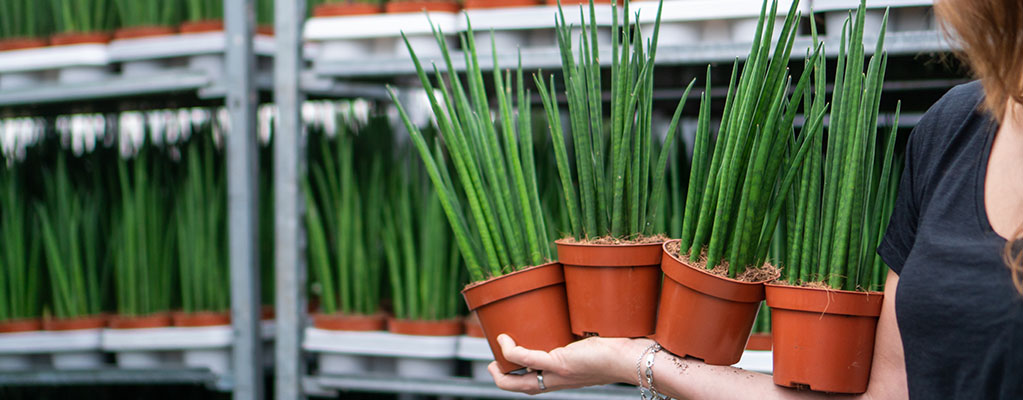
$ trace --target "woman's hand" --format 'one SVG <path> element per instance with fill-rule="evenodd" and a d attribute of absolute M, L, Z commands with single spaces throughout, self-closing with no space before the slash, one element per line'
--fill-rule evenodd
<path fill-rule="evenodd" d="M 505 334 L 501 334 L 497 338 L 505 358 L 509 361 L 526 367 L 531 371 L 542 371 L 546 391 L 622 382 L 633 383 L 636 379 L 635 366 L 623 360 L 635 360 L 654 341 L 647 339 L 631 339 L 591 337 L 548 352 L 527 349 L 517 345 L 512 338 Z M 523 375 L 502 374 L 494 361 L 488 368 L 499 388 L 506 390 L 534 394 L 541 393 L 536 372 L 530 372 Z"/>

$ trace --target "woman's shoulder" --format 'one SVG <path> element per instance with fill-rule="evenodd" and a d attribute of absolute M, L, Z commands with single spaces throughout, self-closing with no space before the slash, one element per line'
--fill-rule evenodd
<path fill-rule="evenodd" d="M 988 139 L 986 133 L 993 125 L 993 120 L 980 108 L 984 98 L 984 91 L 978 80 L 953 87 L 923 115 L 910 135 L 906 151 L 907 165 L 912 165 L 913 179 L 925 193 L 932 188 L 931 184 L 945 173 L 954 173 L 953 168 L 957 166 L 972 167 L 972 160 L 982 156 L 983 143 Z"/>

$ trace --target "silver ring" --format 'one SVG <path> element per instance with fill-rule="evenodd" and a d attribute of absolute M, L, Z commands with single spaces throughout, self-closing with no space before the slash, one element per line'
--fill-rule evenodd
<path fill-rule="evenodd" d="M 543 371 L 537 371 L 537 379 L 539 388 L 541 392 L 547 390 L 547 388 L 544 382 L 544 378 L 542 374 Z"/>

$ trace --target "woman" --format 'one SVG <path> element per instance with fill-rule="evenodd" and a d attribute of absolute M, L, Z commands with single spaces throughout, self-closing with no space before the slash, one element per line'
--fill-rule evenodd
<path fill-rule="evenodd" d="M 873 399 L 1016 399 L 1023 398 L 1023 269 L 1021 230 L 1023 226 L 1023 0 L 939 0 L 935 7 L 943 26 L 959 40 L 964 56 L 980 80 L 954 88 L 927 112 L 908 140 L 906 163 L 895 210 L 878 252 L 890 268 L 887 278 L 884 303 L 877 328 L 876 343 L 868 391 L 859 397 Z M 589 338 L 548 353 L 520 348 L 505 334 L 498 339 L 508 360 L 541 372 L 522 375 L 502 375 L 494 363 L 489 368 L 499 388 L 528 393 L 619 382 L 637 384 L 640 358 L 654 342 L 648 339 Z M 654 388 L 661 393 L 678 399 L 827 398 L 827 394 L 789 389 L 774 385 L 770 376 L 725 366 L 713 366 L 661 352 L 653 359 Z"/>

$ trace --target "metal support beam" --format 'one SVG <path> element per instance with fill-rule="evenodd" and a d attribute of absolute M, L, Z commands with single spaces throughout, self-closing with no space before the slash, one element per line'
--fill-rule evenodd
<path fill-rule="evenodd" d="M 256 123 L 257 92 L 255 86 L 255 57 L 253 47 L 255 21 L 253 0 L 224 0 L 225 31 L 227 36 L 225 81 L 227 109 L 230 115 L 230 129 L 227 135 L 229 245 L 232 319 L 234 339 L 233 368 L 235 381 L 234 400 L 263 400 L 263 379 L 262 344 L 260 325 L 260 290 L 258 250 L 258 194 L 257 190 L 258 162 Z"/>
<path fill-rule="evenodd" d="M 279 113 L 273 139 L 274 152 L 275 240 L 276 310 L 276 375 L 275 398 L 279 400 L 304 400 L 302 381 L 305 373 L 302 360 L 301 345 L 306 308 L 305 303 L 306 271 L 301 243 L 302 232 L 300 227 L 302 198 L 298 183 L 303 162 L 302 144 L 304 140 L 301 110 L 304 98 L 300 85 L 300 76 L 304 66 L 301 35 L 306 13 L 306 0 L 275 0 L 275 30 L 276 44 L 274 94 Z"/>

